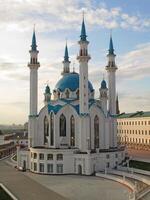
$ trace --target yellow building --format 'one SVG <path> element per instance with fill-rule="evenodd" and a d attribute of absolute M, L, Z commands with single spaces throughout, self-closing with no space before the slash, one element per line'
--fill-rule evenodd
<path fill-rule="evenodd" d="M 118 143 L 127 145 L 127 147 L 132 148 L 139 149 L 150 150 L 150 112 L 149 112 L 137 111 L 139 112 L 131 113 L 123 113 L 118 115 L 117 118 L 117 131 Z"/>

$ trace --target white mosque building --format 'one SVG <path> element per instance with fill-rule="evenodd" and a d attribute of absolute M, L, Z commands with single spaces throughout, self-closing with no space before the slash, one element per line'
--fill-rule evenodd
<path fill-rule="evenodd" d="M 94 95 L 95 91 L 91 83 L 88 79 L 88 63 L 91 58 L 88 52 L 88 46 L 89 42 L 87 38 L 84 20 L 83 18 L 79 43 L 79 52 L 77 58 L 79 62 L 79 74 L 74 71 L 70 73 L 70 64 L 67 43 L 65 49 L 65 53 L 63 63 L 63 69 L 60 80 L 56 84 L 55 88 L 53 91 L 53 98 L 52 100 L 50 88 L 47 84 L 44 95 L 44 105 L 40 112 L 37 111 L 38 99 L 38 69 L 40 66 L 38 59 L 38 53 L 36 41 L 35 30 L 33 33 L 32 43 L 30 53 L 30 61 L 28 65 L 30 72 L 30 104 L 29 125 L 28 129 L 29 133 L 29 144 L 28 149 L 17 148 L 18 160 L 17 167 L 22 167 L 30 170 L 31 172 L 45 174 L 81 174 L 90 175 L 101 170 L 105 170 L 107 168 L 113 168 L 122 163 L 125 158 L 125 149 L 117 145 L 117 127 L 115 115 L 116 113 L 116 74 L 117 67 L 115 63 L 115 57 L 112 38 L 110 36 L 110 41 L 108 57 L 108 62 L 106 69 L 108 76 L 108 89 L 105 80 L 102 81 L 99 90 L 99 98 L 95 99 Z"/>

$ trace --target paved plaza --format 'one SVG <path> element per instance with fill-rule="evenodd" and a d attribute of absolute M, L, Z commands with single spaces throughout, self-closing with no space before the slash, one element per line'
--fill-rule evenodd
<path fill-rule="evenodd" d="M 58 194 L 51 190 L 46 188 L 45 187 L 26 176 L 24 172 L 18 172 L 18 171 L 7 164 L 6 165 L 5 161 L 0 161 L 0 182 L 4 184 L 17 198 L 19 200 L 66 200 L 68 199 L 64 198 Z"/>
<path fill-rule="evenodd" d="M 74 200 L 79 200 L 83 199 L 90 200 L 128 200 L 129 191 L 126 187 L 116 182 L 106 180 L 101 178 L 90 176 L 81 176 L 69 175 L 53 176 L 35 174 L 28 172 L 20 172 L 10 166 L 4 161 L 0 161 L 0 181 L 20 200 L 63 200 L 67 199 Z"/>
<path fill-rule="evenodd" d="M 42 175 L 36 174 L 26 173 L 30 178 L 38 182 L 39 182 L 44 186 L 71 200 L 79 200 L 83 199 L 90 200 L 126 200 L 128 199 L 129 191 L 126 187 L 116 182 L 115 182 L 100 178 L 91 176 L 86 176 L 68 175 L 56 176 Z"/>

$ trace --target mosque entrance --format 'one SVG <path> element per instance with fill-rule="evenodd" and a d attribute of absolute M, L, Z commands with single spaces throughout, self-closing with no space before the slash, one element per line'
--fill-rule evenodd
<path fill-rule="evenodd" d="M 78 165 L 78 174 L 81 175 L 82 175 L 82 166 L 80 165 Z"/>

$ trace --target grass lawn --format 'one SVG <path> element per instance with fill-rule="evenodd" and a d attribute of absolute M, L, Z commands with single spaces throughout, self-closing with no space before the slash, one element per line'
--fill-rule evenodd
<path fill-rule="evenodd" d="M 3 189 L 0 185 L 0 200 L 13 200 Z"/>
<path fill-rule="evenodd" d="M 137 168 L 138 169 L 150 171 L 150 163 L 139 161 L 131 160 L 129 164 L 130 167 Z"/>

